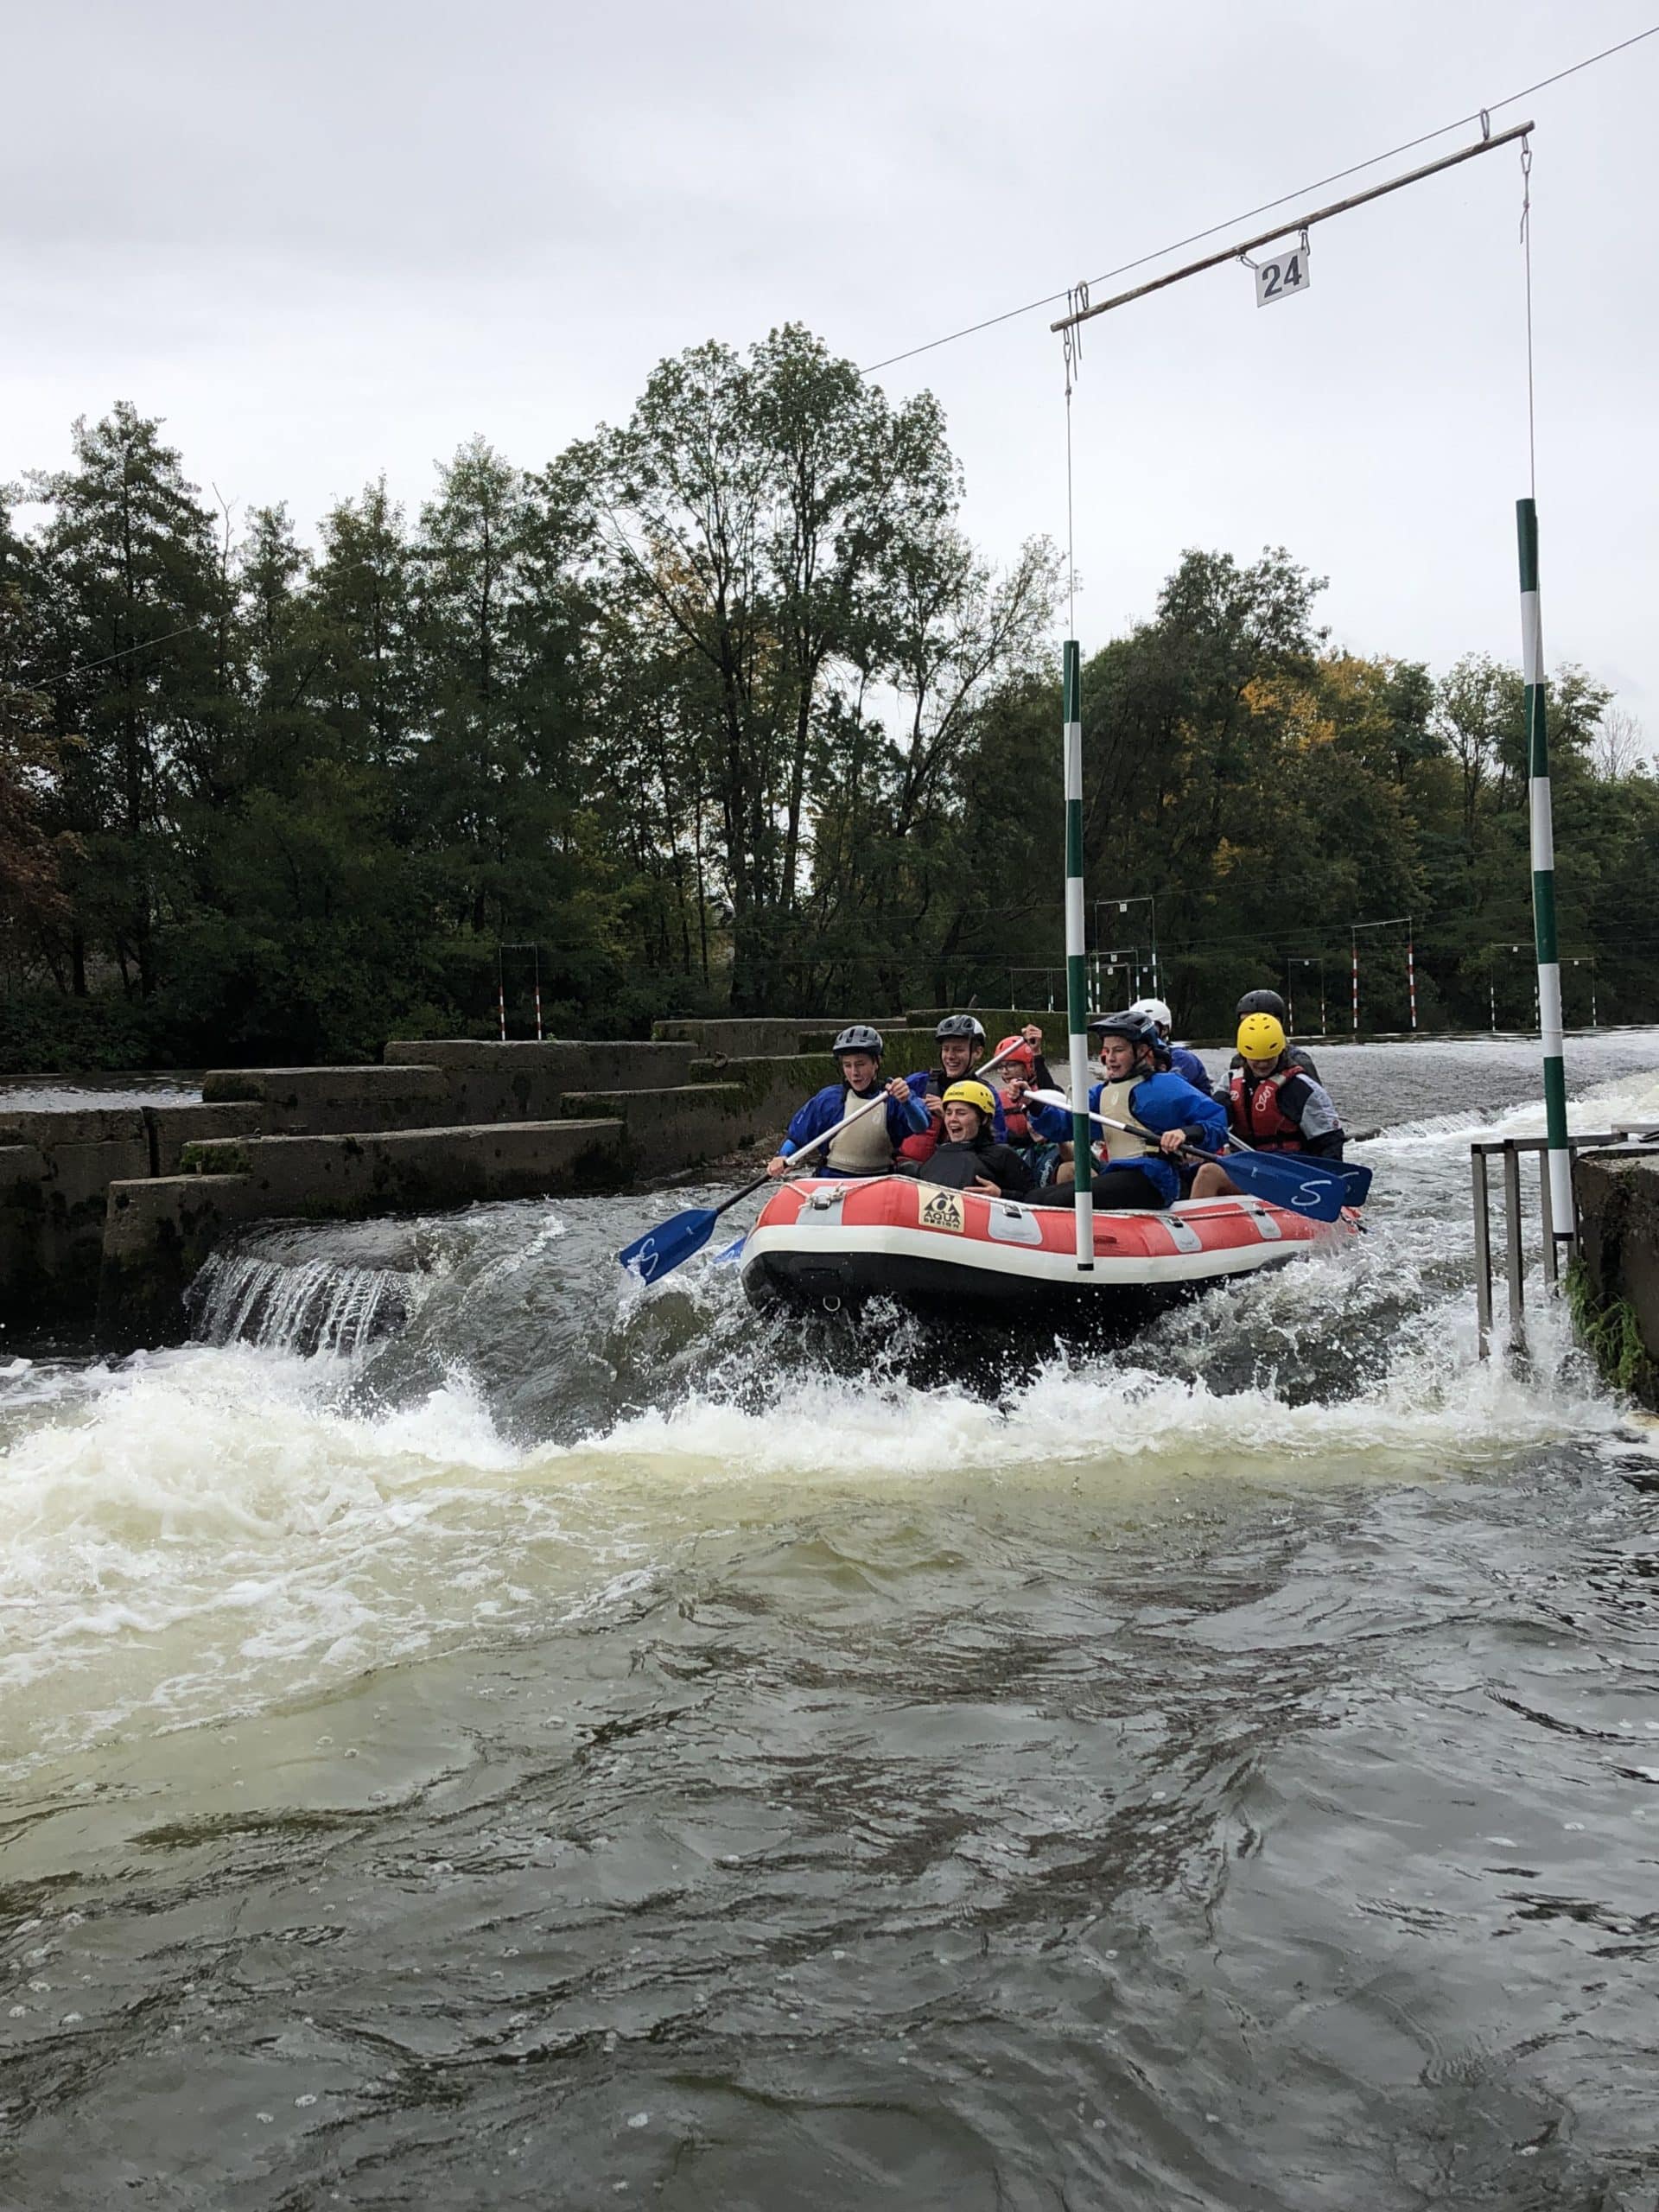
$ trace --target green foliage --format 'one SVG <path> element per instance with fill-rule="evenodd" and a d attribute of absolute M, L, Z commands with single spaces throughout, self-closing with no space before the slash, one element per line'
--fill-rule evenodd
<path fill-rule="evenodd" d="M 1575 1332 L 1605 1382 L 1621 1392 L 1651 1403 L 1658 1380 L 1643 1344 L 1637 1310 L 1627 1297 L 1599 1301 L 1585 1261 L 1576 1257 L 1565 1271 L 1564 1284 Z"/>
<path fill-rule="evenodd" d="M 534 979 L 548 1034 L 644 1035 L 656 1015 L 1048 1000 L 1059 980 L 1062 936 L 1053 550 L 1035 541 L 995 573 L 960 530 L 961 476 L 931 396 L 896 403 L 793 325 L 742 353 L 711 343 L 658 365 L 630 416 L 527 473 L 476 438 L 454 454 L 412 518 L 376 483 L 333 508 L 308 548 L 279 504 L 237 518 L 203 503 L 157 423 L 125 404 L 74 432 L 69 467 L 30 480 L 44 520 L 25 535 L 0 513 L 1 1066 L 52 1068 L 361 1059 L 393 1034 L 496 1034 L 501 988 L 512 1034 L 530 1033 Z M 1529 884 L 1521 683 L 1513 669 L 1471 655 L 1437 681 L 1421 664 L 1335 652 L 1315 620 L 1321 581 L 1272 548 L 1255 559 L 1187 552 L 1145 620 L 1098 650 L 1084 669 L 1087 868 L 1107 947 L 1135 948 L 1147 987 L 1151 931 L 1109 902 L 1155 898 L 1162 987 L 1189 1030 L 1218 1032 L 1243 988 L 1292 981 L 1304 1029 L 1321 970 L 1333 1016 L 1345 1009 L 1350 921 L 1413 914 L 1425 1021 L 1529 1018 Z M 1569 668 L 1551 683 L 1563 954 L 1594 954 L 1603 1018 L 1653 1015 L 1651 886 L 1659 875 L 1659 783 L 1599 734 L 1610 694 Z M 1399 938 L 1369 941 L 1363 995 L 1369 1025 L 1404 1021 Z M 1568 1019 L 1586 1014 L 1589 970 L 1567 967 Z"/>

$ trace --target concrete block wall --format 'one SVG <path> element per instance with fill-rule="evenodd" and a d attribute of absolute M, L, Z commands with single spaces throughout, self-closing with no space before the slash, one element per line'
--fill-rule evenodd
<path fill-rule="evenodd" d="M 38 1147 L 15 1141 L 0 1141 L 0 1316 L 27 1314 L 38 1310 L 46 1287 L 41 1233 L 45 1163 Z"/>
<path fill-rule="evenodd" d="M 262 1106 L 255 1102 L 239 1103 L 168 1104 L 143 1109 L 149 1143 L 151 1175 L 165 1177 L 178 1173 L 181 1153 L 186 1144 L 213 1137 L 239 1137 L 260 1134 L 266 1126 Z"/>
<path fill-rule="evenodd" d="M 181 1175 L 243 1176 L 261 1216 L 331 1218 L 410 1210 L 437 1210 L 486 1199 L 524 1197 L 564 1189 L 601 1186 L 613 1179 L 623 1130 L 615 1118 L 598 1117 L 328 1135 L 267 1136 L 242 1140 L 208 1139 L 183 1148 Z"/>
<path fill-rule="evenodd" d="M 97 1283 L 107 1188 L 118 1177 L 147 1177 L 150 1172 L 149 1137 L 141 1109 L 30 1109 L 0 1112 L 0 1147 L 30 1153 L 38 1162 L 34 1198 L 12 1210 L 10 1241 L 15 1248 L 10 1263 L 0 1262 L 0 1271 L 33 1278 L 29 1319 L 48 1323 L 89 1305 Z M 21 1160 L 15 1171 L 26 1172 Z"/>
<path fill-rule="evenodd" d="M 257 1107 L 265 1134 L 340 1134 L 389 1128 L 434 1127 L 454 1121 L 450 1087 L 442 1071 L 432 1065 L 365 1066 L 216 1070 L 204 1075 L 201 1094 L 207 1105 L 248 1103 Z"/>
<path fill-rule="evenodd" d="M 568 1114 L 611 1116 L 621 1122 L 625 1133 L 623 1159 L 627 1173 L 644 1183 L 780 1138 L 788 1118 L 805 1094 L 795 1083 L 743 1080 L 743 1071 L 779 1064 L 734 1060 L 721 1064 L 718 1075 L 690 1084 L 648 1091 L 569 1092 L 563 1098 Z"/>
<path fill-rule="evenodd" d="M 1580 1224 L 1580 1249 L 1590 1306 L 1601 1313 L 1622 1305 L 1629 1308 L 1643 1354 L 1622 1380 L 1649 1410 L 1659 1412 L 1659 1155 L 1653 1151 L 1611 1149 L 1580 1154 L 1574 1163 L 1573 1179 Z"/>
<path fill-rule="evenodd" d="M 385 1050 L 386 1071 L 422 1065 L 438 1071 L 447 1086 L 448 1102 L 444 1118 L 454 1125 L 557 1117 L 566 1091 L 634 1091 L 684 1084 L 698 1048 L 690 1042 L 663 1040 L 647 1042 L 512 1041 L 447 1040 L 391 1040 Z"/>

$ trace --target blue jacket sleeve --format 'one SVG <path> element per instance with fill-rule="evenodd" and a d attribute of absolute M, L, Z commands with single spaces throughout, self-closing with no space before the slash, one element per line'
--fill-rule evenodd
<path fill-rule="evenodd" d="M 1031 1105 L 1028 1109 L 1028 1125 L 1031 1130 L 1046 1142 L 1065 1142 L 1071 1141 L 1072 1135 L 1071 1116 L 1069 1109 L 1056 1107 Z"/>
<path fill-rule="evenodd" d="M 1173 1071 L 1206 1096 L 1211 1094 L 1211 1086 L 1208 1072 L 1199 1058 L 1186 1046 L 1174 1046 L 1170 1048 Z"/>
<path fill-rule="evenodd" d="M 808 1100 L 791 1118 L 785 1141 L 779 1148 L 784 1156 L 791 1156 L 804 1144 L 830 1128 L 841 1118 L 842 1086 L 830 1084 Z"/>
<path fill-rule="evenodd" d="M 895 1147 L 910 1135 L 925 1133 L 931 1123 L 931 1116 L 912 1089 L 912 1097 L 903 1105 L 889 1098 L 887 1111 L 887 1121 L 888 1135 Z"/>
<path fill-rule="evenodd" d="M 1228 1135 L 1226 1113 L 1222 1103 L 1198 1090 L 1171 1070 L 1146 1078 L 1130 1096 L 1133 1117 L 1147 1129 L 1160 1135 L 1181 1127 L 1199 1131 L 1198 1141 L 1206 1150 L 1218 1150 Z"/>

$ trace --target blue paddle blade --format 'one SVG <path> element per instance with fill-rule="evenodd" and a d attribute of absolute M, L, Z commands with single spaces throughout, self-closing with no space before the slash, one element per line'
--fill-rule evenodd
<path fill-rule="evenodd" d="M 1351 1165 L 1342 1163 L 1340 1172 L 1348 1185 L 1345 1203 L 1348 1206 L 1357 1208 L 1363 1205 L 1371 1187 L 1373 1171 L 1370 1166 L 1357 1163 Z"/>
<path fill-rule="evenodd" d="M 1370 1171 L 1289 1155 L 1228 1153 L 1221 1165 L 1236 1188 L 1287 1211 L 1294 1211 L 1313 1219 L 1333 1223 L 1340 1218 L 1344 1207 L 1362 1203 L 1370 1179 Z M 1350 1178 L 1362 1179 L 1357 1191 Z"/>
<path fill-rule="evenodd" d="M 695 1209 L 682 1212 L 641 1236 L 618 1254 L 619 1262 L 645 1283 L 651 1283 L 691 1256 L 707 1243 L 717 1217 L 712 1210 Z"/>
<path fill-rule="evenodd" d="M 734 1263 L 741 1258 L 747 1239 L 747 1234 L 738 1236 L 733 1243 L 713 1255 L 711 1265 Z"/>

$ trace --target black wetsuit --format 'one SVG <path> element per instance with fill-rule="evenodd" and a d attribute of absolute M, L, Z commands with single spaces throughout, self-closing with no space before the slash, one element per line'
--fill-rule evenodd
<path fill-rule="evenodd" d="M 1035 1187 L 1035 1179 L 1018 1152 L 984 1132 L 965 1143 L 943 1139 L 925 1162 L 899 1161 L 897 1172 L 913 1174 L 920 1179 L 947 1188 L 966 1190 L 982 1179 L 995 1183 L 1004 1196 L 1020 1198 Z"/>

